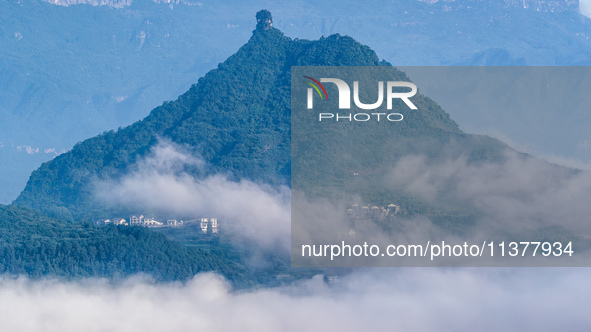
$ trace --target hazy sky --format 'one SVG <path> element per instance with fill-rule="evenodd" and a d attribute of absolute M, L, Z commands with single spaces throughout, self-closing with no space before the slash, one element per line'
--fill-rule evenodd
<path fill-rule="evenodd" d="M 586 16 L 591 17 L 591 0 L 579 0 L 579 4 L 581 13 Z"/>

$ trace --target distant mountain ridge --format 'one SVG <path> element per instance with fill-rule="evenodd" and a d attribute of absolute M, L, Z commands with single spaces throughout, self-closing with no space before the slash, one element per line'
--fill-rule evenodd
<path fill-rule="evenodd" d="M 577 11 L 579 10 L 579 0 L 503 0 L 500 4 L 510 7 L 528 9 L 545 12 L 554 12 Z M 448 6 L 449 10 L 454 10 L 460 7 L 464 7 L 472 5 L 479 1 L 461 0 L 416 0 L 419 1 L 429 3 L 429 4 L 442 3 Z"/>
<path fill-rule="evenodd" d="M 86 4 L 94 6 L 106 6 L 116 8 L 121 8 L 132 5 L 132 0 L 42 0 L 49 3 L 57 5 L 66 6 L 82 4 Z"/>
<path fill-rule="evenodd" d="M 41 0 L 48 3 L 62 6 L 81 5 L 104 6 L 115 8 L 123 8 L 132 5 L 133 0 Z M 196 0 L 149 0 L 156 3 L 173 4 L 200 5 L 204 4 Z"/>
<path fill-rule="evenodd" d="M 531 9 L 539 11 L 559 12 L 568 11 L 579 11 L 579 0 L 573 0 L 503 0 L 504 4 L 509 7 L 514 7 L 518 8 Z M 117 8 L 122 8 L 131 5 L 134 0 L 41 0 L 52 4 L 66 6 L 81 4 L 87 4 L 95 6 L 107 6 Z M 468 6 L 474 1 L 458 0 L 414 0 L 416 1 L 434 4 L 439 2 L 444 3 L 449 6 L 449 10 L 456 9 L 462 6 Z M 195 0 L 150 0 L 157 3 L 176 4 L 198 4 L 202 5 L 202 3 Z"/>
<path fill-rule="evenodd" d="M 469 59 L 455 64 L 461 66 L 526 66 L 524 58 L 515 59 L 507 50 L 498 48 L 492 48 L 481 52 L 477 53 Z"/>

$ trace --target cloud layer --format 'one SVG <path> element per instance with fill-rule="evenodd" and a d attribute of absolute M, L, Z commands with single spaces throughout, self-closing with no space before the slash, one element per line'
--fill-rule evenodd
<path fill-rule="evenodd" d="M 466 157 L 450 158 L 443 162 L 435 164 L 428 163 L 426 158 L 419 156 L 403 157 L 390 174 L 389 181 L 394 186 L 403 187 L 407 190 L 432 202 L 449 202 L 462 206 L 473 207 L 486 214 L 485 223 L 489 226 L 508 230 L 514 233 L 525 230 L 559 225 L 580 235 L 591 235 L 591 226 L 588 221 L 591 214 L 591 207 L 587 202 L 591 194 L 591 172 L 577 172 L 551 164 L 536 158 L 525 157 L 513 152 L 507 152 L 503 163 L 469 163 Z"/>
<path fill-rule="evenodd" d="M 225 220 L 227 225 L 236 229 L 238 234 L 255 241 L 262 246 L 281 244 L 285 249 L 289 249 L 290 225 L 290 193 L 287 187 L 273 188 L 246 180 L 236 182 L 230 180 L 223 174 L 217 174 L 195 179 L 186 172 L 189 167 L 194 171 L 204 170 L 207 166 L 202 160 L 179 146 L 168 142 L 161 142 L 151 150 L 149 156 L 137 164 L 137 170 L 120 179 L 104 181 L 96 183 L 96 197 L 109 204 L 124 204 L 131 207 L 144 208 L 158 211 L 162 214 L 204 217 L 210 216 Z"/>
<path fill-rule="evenodd" d="M 98 280 L 72 282 L 15 280 L 7 278 L 0 279 L 0 319 L 3 331 L 41 331 L 45 332 L 94 331 L 132 332 L 169 331 L 555 331 L 584 331 L 591 325 L 591 318 L 588 314 L 591 270 L 587 269 L 376 269 L 357 272 L 342 278 L 334 284 L 326 284 L 320 276 L 293 286 L 237 292 L 231 290 L 222 278 L 213 274 L 201 274 L 185 284 L 156 284 L 140 279 L 131 279 L 117 286 Z"/>

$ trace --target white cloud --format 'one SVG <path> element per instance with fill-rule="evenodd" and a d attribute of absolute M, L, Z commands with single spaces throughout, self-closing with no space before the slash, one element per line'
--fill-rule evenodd
<path fill-rule="evenodd" d="M 112 285 L 104 281 L 88 280 L 73 282 L 15 280 L 6 278 L 0 280 L 0 319 L 3 331 L 41 331 L 45 332 L 94 331 L 130 332 L 171 331 L 444 331 L 582 331 L 591 326 L 591 318 L 588 314 L 588 300 L 591 296 L 591 287 L 588 281 L 591 276 L 590 269 L 376 269 L 356 272 L 342 278 L 336 284 L 328 285 L 319 276 L 290 287 L 241 291 L 232 291 L 224 280 L 214 274 L 201 274 L 185 284 L 155 284 L 139 279 L 131 279 L 119 285 Z"/>
<path fill-rule="evenodd" d="M 551 163 L 571 168 L 583 170 L 591 171 L 591 162 L 587 161 L 587 162 L 580 158 L 572 157 L 567 157 L 549 153 L 538 146 L 536 144 L 530 143 L 521 144 L 516 142 L 507 135 L 501 132 L 491 129 L 479 130 L 479 134 L 487 135 L 494 138 L 498 139 L 517 151 L 531 155 L 535 157 L 543 159 Z M 588 141 L 583 140 L 578 143 L 577 148 L 582 151 L 588 151 L 590 147 Z"/>
<path fill-rule="evenodd" d="M 17 150 L 20 151 L 24 151 L 28 154 L 31 155 L 37 153 L 39 153 L 40 149 L 38 148 L 34 148 L 28 145 L 20 145 L 22 146 L 17 146 Z"/>
<path fill-rule="evenodd" d="M 506 152 L 505 161 L 496 163 L 470 163 L 465 156 L 445 160 L 436 164 L 429 163 L 423 156 L 410 156 L 402 158 L 392 170 L 389 180 L 393 186 L 403 186 L 406 190 L 433 202 L 449 202 L 478 209 L 487 215 L 489 226 L 497 225 L 508 230 L 515 230 L 557 225 L 563 226 L 579 235 L 591 235 L 588 217 L 591 213 L 591 206 L 587 202 L 591 194 L 591 173 L 583 171 L 578 172 L 548 163 L 537 158 L 525 157 L 516 153 Z"/>
<path fill-rule="evenodd" d="M 482 212 L 482 221 L 470 236 L 456 240 L 479 241 L 497 239 L 499 234 L 529 234 L 542 227 L 559 225 L 574 234 L 591 237 L 591 229 L 587 221 L 591 211 L 591 206 L 585 202 L 591 195 L 591 172 L 574 173 L 541 160 L 509 152 L 502 163 L 470 163 L 465 156 L 447 159 L 436 164 L 429 163 L 426 158 L 419 156 L 402 157 L 385 180 L 385 184 L 404 189 L 429 201 L 473 208 Z M 96 197 L 108 204 L 122 204 L 141 210 L 159 211 L 161 215 L 205 216 L 221 218 L 239 235 L 267 248 L 280 244 L 285 250 L 290 250 L 291 218 L 291 193 L 288 187 L 273 188 L 246 180 L 232 181 L 222 173 L 194 178 L 186 172 L 188 167 L 199 173 L 207 170 L 207 165 L 192 153 L 173 143 L 159 142 L 147 157 L 137 163 L 134 171 L 117 180 L 96 181 Z M 304 209 L 301 204 L 296 211 L 302 220 L 310 220 L 307 224 L 297 223 L 295 231 L 302 243 L 333 243 L 338 234 L 349 231 L 338 212 L 345 208 L 332 207 L 326 202 L 308 202 Z M 356 231 L 363 240 L 377 244 L 404 243 L 421 243 L 434 239 L 432 235 L 439 231 L 424 218 L 419 218 L 401 225 L 405 230 L 391 236 L 370 225 Z"/>
<path fill-rule="evenodd" d="M 186 284 L 153 284 L 144 280 L 132 279 L 120 285 L 113 285 L 103 281 L 86 281 L 70 282 L 13 280 L 5 279 L 0 282 L 0 318 L 6 331 L 153 331 L 462 331 L 500 331 L 511 330 L 530 331 L 585 330 L 591 323 L 588 309 L 591 287 L 588 282 L 591 269 L 459 269 L 407 268 L 403 269 L 371 269 L 359 270 L 341 278 L 339 282 L 328 286 L 319 276 L 288 287 L 233 291 L 223 279 L 213 274 L 199 274 Z M 588 173 L 566 175 L 559 169 L 542 161 L 509 154 L 505 162 L 498 164 L 472 164 L 462 157 L 431 165 L 421 156 L 410 156 L 402 159 L 394 168 L 389 180 L 429 199 L 445 198 L 471 204 L 496 216 L 496 221 L 535 220 L 541 215 L 544 222 L 575 220 L 570 218 L 583 217 L 572 224 L 587 220 L 589 206 L 580 204 L 590 197 L 591 179 Z M 149 156 L 137 164 L 137 170 L 117 181 L 97 182 L 97 195 L 106 201 L 155 207 L 164 211 L 192 214 L 218 214 L 235 221 L 246 237 L 269 244 L 279 241 L 289 242 L 290 194 L 287 188 L 276 189 L 248 181 L 231 181 L 221 173 L 196 180 L 185 172 L 187 167 L 206 169 L 204 162 L 173 143 L 161 143 L 154 148 Z"/>
<path fill-rule="evenodd" d="M 287 187 L 275 188 L 254 183 L 248 180 L 230 181 L 224 174 L 216 174 L 201 178 L 194 178 L 185 172 L 186 168 L 203 169 L 207 166 L 204 162 L 179 146 L 171 143 L 162 142 L 153 148 L 150 155 L 138 163 L 136 171 L 116 181 L 110 180 L 96 182 L 96 197 L 110 204 L 125 204 L 133 207 L 157 210 L 169 215 L 204 216 L 218 217 L 226 220 L 228 225 L 237 229 L 237 234 L 256 241 L 261 245 L 268 246 L 280 243 L 285 249 L 289 249 L 290 229 L 290 193 Z"/>

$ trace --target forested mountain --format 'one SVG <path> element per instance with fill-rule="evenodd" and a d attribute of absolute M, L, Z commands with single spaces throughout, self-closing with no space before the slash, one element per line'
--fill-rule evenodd
<path fill-rule="evenodd" d="M 107 277 L 113 279 L 119 279 L 135 274 L 144 273 L 159 281 L 187 280 L 199 272 L 215 271 L 227 276 L 238 288 L 255 284 L 257 279 L 236 257 L 229 257 L 228 249 L 212 243 L 210 250 L 184 247 L 178 242 L 169 240 L 163 235 L 144 227 L 129 227 L 121 226 L 97 227 L 90 223 L 70 223 L 52 218 L 23 207 L 0 205 L 0 272 L 12 275 L 26 275 L 33 278 L 48 276 L 65 278 L 88 277 Z"/>
<path fill-rule="evenodd" d="M 500 165 L 510 150 L 504 143 L 486 136 L 466 134 L 437 103 L 420 93 L 411 98 L 418 109 L 411 111 L 401 102 L 393 106 L 392 112 L 404 112 L 404 121 L 397 123 L 376 122 L 355 126 L 338 123 L 312 123 L 308 130 L 295 132 L 291 104 L 292 73 L 294 66 L 309 66 L 329 68 L 340 66 L 368 66 L 364 79 L 374 79 L 371 73 L 373 69 L 388 69 L 392 80 L 410 80 L 405 73 L 380 60 L 374 51 L 350 37 L 337 34 L 315 40 L 291 39 L 273 27 L 269 11 L 257 12 L 257 26 L 248 42 L 215 69 L 208 73 L 175 101 L 167 102 L 151 111 L 147 117 L 127 127 L 107 132 L 79 143 L 71 150 L 44 164 L 32 174 L 26 187 L 12 207 L 6 208 L 6 232 L 5 271 L 32 275 L 95 276 L 114 276 L 145 272 L 163 280 L 184 279 L 200 271 L 217 270 L 239 286 L 274 281 L 274 274 L 285 268 L 287 260 L 281 254 L 261 260 L 271 264 L 264 274 L 267 280 L 258 280 L 256 273 L 246 262 L 251 258 L 244 247 L 256 247 L 252 241 L 237 250 L 233 241 L 212 242 L 208 250 L 184 247 L 149 229 L 134 227 L 114 227 L 96 228 L 85 223 L 94 218 L 129 215 L 134 207 L 108 204 L 96 192 L 96 182 L 117 181 L 137 172 L 139 166 L 162 141 L 171 142 L 203 160 L 205 167 L 188 167 L 182 170 L 186 181 L 221 173 L 231 181 L 246 180 L 272 187 L 298 183 L 298 189 L 310 189 L 313 194 L 337 193 L 342 198 L 348 194 L 377 205 L 396 203 L 400 208 L 400 220 L 419 215 L 426 216 L 434 223 L 452 231 L 461 230 L 477 220 L 480 211 L 464 202 L 442 202 L 439 198 L 429 201 L 405 192 L 401 187 L 376 187 L 374 182 L 385 179 L 378 175 L 408 155 L 423 155 L 426 164 L 436 166 L 447 160 L 464 159 L 468 164 L 486 162 L 490 165 Z M 180 240 L 188 235 L 181 229 L 167 235 Z M 386 230 L 396 229 L 385 220 L 380 225 Z M 53 217 L 45 217 L 28 209 L 37 210 Z M 527 155 L 513 154 L 515 158 L 528 159 Z M 334 95 L 335 87 L 330 86 L 327 93 Z M 295 141 L 298 151 L 291 151 Z"/>
<path fill-rule="evenodd" d="M 190 148 L 209 164 L 208 174 L 223 172 L 232 175 L 234 179 L 247 179 L 272 185 L 289 184 L 291 179 L 290 148 L 290 66 L 391 66 L 385 61 L 380 62 L 374 51 L 351 38 L 336 34 L 313 41 L 288 38 L 279 30 L 260 22 L 260 18 L 257 27 L 249 41 L 232 56 L 202 78 L 175 101 L 167 102 L 153 110 L 148 117 L 122 129 L 108 132 L 79 143 L 71 150 L 44 164 L 32 174 L 28 184 L 15 203 L 42 211 L 54 216 L 71 220 L 89 219 L 106 210 L 105 206 L 93 196 L 93 181 L 97 179 L 114 179 L 133 171 L 134 163 L 141 159 L 162 138 Z M 425 153 L 436 156 L 443 143 L 451 141 L 460 142 L 459 146 L 478 158 L 499 158 L 499 152 L 506 147 L 496 140 L 464 134 L 446 112 L 430 99 L 421 95 L 416 102 L 421 111 L 415 112 L 394 131 L 379 126 L 368 139 L 405 141 L 397 152 L 397 156 L 412 153 Z M 344 177 L 344 171 L 334 176 Z"/>
<path fill-rule="evenodd" d="M 42 163 L 69 149 L 78 141 L 92 137 L 103 131 L 126 126 L 147 115 L 152 108 L 183 93 L 201 76 L 231 54 L 246 41 L 252 31 L 251 16 L 259 9 L 266 8 L 278 13 L 275 23 L 287 36 L 314 39 L 339 32 L 372 47 L 380 57 L 398 66 L 406 65 L 433 66 L 457 64 L 478 65 L 583 65 L 589 63 L 591 20 L 579 13 L 577 1 L 534 0 L 520 1 L 471 1 L 378 0 L 361 7 L 357 1 L 226 1 L 222 2 L 127 0 L 123 1 L 67 0 L 60 1 L 22 0 L 18 1 L 0 1 L 0 83 L 0 187 L 0 203 L 10 203 L 22 191 L 30 173 Z M 589 161 L 589 150 L 576 148 L 589 140 L 586 128 L 576 116 L 562 116 L 567 109 L 542 118 L 558 118 L 572 134 L 551 136 L 557 147 L 547 145 L 543 139 L 518 137 L 501 122 L 494 125 L 519 144 L 532 143 L 550 151 L 546 152 Z M 450 113 L 463 129 L 471 129 L 473 123 L 458 114 Z M 117 8 L 87 4 L 113 5 Z"/>

